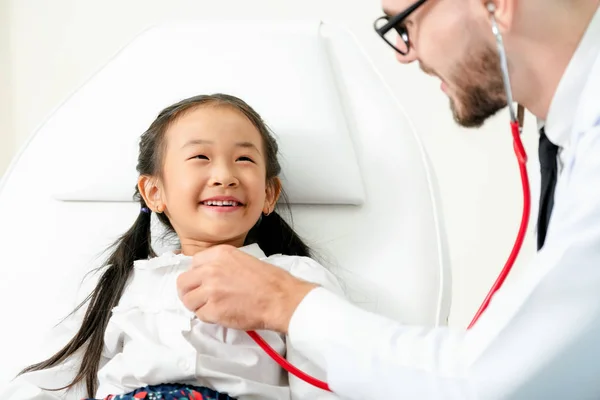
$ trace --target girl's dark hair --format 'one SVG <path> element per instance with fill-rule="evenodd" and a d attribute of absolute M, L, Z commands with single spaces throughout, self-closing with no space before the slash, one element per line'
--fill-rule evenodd
<path fill-rule="evenodd" d="M 103 266 L 105 270 L 91 294 L 73 311 L 71 315 L 89 302 L 81 327 L 72 339 L 56 354 L 44 361 L 25 368 L 20 374 L 50 368 L 64 362 L 77 351 L 84 351 L 81 364 L 74 379 L 69 385 L 54 390 L 67 389 L 84 380 L 89 397 L 94 397 L 97 387 L 97 376 L 104 343 L 104 334 L 111 315 L 111 310 L 117 306 L 133 268 L 134 261 L 156 256 L 151 245 L 151 214 L 141 211 L 130 229 L 109 248 L 114 250 Z M 243 113 L 259 131 L 263 140 L 266 162 L 266 173 L 267 183 L 271 185 L 281 170 L 277 155 L 278 145 L 262 118 L 248 105 L 240 99 L 230 95 L 216 94 L 197 96 L 183 100 L 161 111 L 156 119 L 142 135 L 140 140 L 137 170 L 140 175 L 161 176 L 164 152 L 166 147 L 165 134 L 170 125 L 186 112 L 201 106 L 226 106 Z M 276 211 L 267 216 L 263 215 L 247 236 L 246 244 L 257 243 L 267 256 L 275 254 L 310 256 L 310 249 Z M 171 232 L 175 232 L 165 213 L 160 213 L 156 216 Z M 140 204 L 141 209 L 147 207 L 136 185 L 134 197 Z M 287 202 L 279 204 L 289 207 Z M 285 200 L 284 192 L 281 197 Z"/>

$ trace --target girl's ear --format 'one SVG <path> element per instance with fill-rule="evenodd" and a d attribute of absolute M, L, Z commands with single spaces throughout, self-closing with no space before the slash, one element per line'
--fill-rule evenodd
<path fill-rule="evenodd" d="M 268 181 L 266 188 L 266 194 L 265 201 L 263 209 L 263 212 L 266 216 L 272 213 L 279 198 L 281 193 L 282 187 L 280 179 L 276 177 Z"/>
<path fill-rule="evenodd" d="M 163 192 L 159 181 L 157 178 L 146 175 L 143 175 L 138 178 L 138 189 L 147 206 L 153 211 L 158 213 L 162 213 L 165 209 L 165 205 L 163 199 Z"/>

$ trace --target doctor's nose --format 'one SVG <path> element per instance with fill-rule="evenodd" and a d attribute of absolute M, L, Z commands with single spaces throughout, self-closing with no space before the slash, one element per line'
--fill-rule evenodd
<path fill-rule="evenodd" d="M 417 58 L 414 51 L 410 51 L 407 55 L 403 55 L 399 53 L 396 53 L 396 57 L 397 61 L 403 64 L 408 64 L 414 62 Z"/>
<path fill-rule="evenodd" d="M 402 50 L 402 53 L 396 51 L 396 58 L 398 62 L 405 64 L 411 63 L 417 59 L 417 52 L 413 44 L 409 39 L 407 30 L 403 35 L 397 35 L 395 44 L 397 49 Z"/>

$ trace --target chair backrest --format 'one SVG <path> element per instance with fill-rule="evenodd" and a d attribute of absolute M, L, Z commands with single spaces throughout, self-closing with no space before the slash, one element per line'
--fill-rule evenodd
<path fill-rule="evenodd" d="M 446 323 L 450 306 L 450 270 L 437 187 L 428 157 L 411 123 L 351 34 L 337 25 L 319 22 L 236 22 L 165 24 L 141 33 L 51 114 L 20 152 L 0 184 L 1 242 L 0 299 L 5 328 L 0 346 L 0 385 L 9 380 L 21 367 L 38 360 L 38 350 L 46 332 L 73 308 L 77 291 L 86 272 L 102 263 L 102 251 L 130 226 L 140 209 L 131 201 L 136 179 L 137 140 L 160 110 L 171 103 L 193 95 L 220 92 L 240 96 L 261 114 L 279 139 L 283 168 L 283 180 L 292 204 L 294 226 L 346 285 L 349 299 L 364 308 L 404 322 L 429 325 Z M 157 248 L 171 245 L 155 240 Z"/>

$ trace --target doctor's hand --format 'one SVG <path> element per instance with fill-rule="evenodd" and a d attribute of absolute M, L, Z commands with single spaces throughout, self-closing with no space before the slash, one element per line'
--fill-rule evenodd
<path fill-rule="evenodd" d="M 296 278 L 282 269 L 262 261 L 231 246 L 219 245 L 198 253 L 193 257 L 192 268 L 179 276 L 177 282 L 179 296 L 186 308 L 194 312 L 199 319 L 205 322 L 218 324 L 230 328 L 241 330 L 271 330 L 287 334 L 289 323 L 294 312 L 302 300 L 316 285 Z"/>

